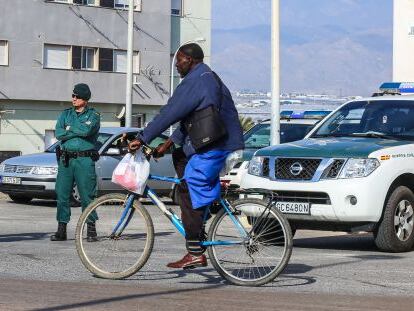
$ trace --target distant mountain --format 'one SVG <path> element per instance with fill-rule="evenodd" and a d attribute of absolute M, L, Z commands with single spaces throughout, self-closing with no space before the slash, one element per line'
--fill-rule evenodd
<path fill-rule="evenodd" d="M 381 82 L 391 79 L 392 65 L 392 0 L 290 0 L 281 3 L 281 77 L 281 87 L 283 91 L 298 91 L 310 93 L 320 93 L 350 95 L 367 95 L 376 90 Z M 213 4 L 212 65 L 233 90 L 245 89 L 269 91 L 270 87 L 270 0 L 214 0 Z"/>

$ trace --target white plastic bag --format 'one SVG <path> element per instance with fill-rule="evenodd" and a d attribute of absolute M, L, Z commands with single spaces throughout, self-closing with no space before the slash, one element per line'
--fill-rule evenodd
<path fill-rule="evenodd" d="M 228 155 L 225 161 L 225 165 L 221 171 L 220 174 L 221 178 L 222 177 L 228 174 L 233 168 L 237 163 L 242 162 L 243 152 L 243 150 L 236 150 Z"/>
<path fill-rule="evenodd" d="M 123 159 L 118 164 L 113 172 L 112 178 L 112 182 L 119 185 L 128 190 L 135 193 L 139 194 L 143 193 L 146 185 L 149 174 L 150 169 L 150 165 L 143 153 L 139 149 L 134 156 L 129 153 L 125 155 Z"/>

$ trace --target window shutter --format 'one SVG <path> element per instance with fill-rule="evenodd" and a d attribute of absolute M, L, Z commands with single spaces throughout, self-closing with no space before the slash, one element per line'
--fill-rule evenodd
<path fill-rule="evenodd" d="M 7 65 L 8 63 L 7 54 L 7 47 L 8 49 L 7 41 L 0 41 L 0 65 Z"/>
<path fill-rule="evenodd" d="M 45 45 L 44 48 L 44 68 L 49 68 L 70 69 L 69 60 L 69 55 L 70 47 L 68 46 L 49 45 Z"/>
<path fill-rule="evenodd" d="M 81 69 L 81 46 L 72 46 L 72 69 Z"/>
<path fill-rule="evenodd" d="M 126 73 L 127 69 L 127 51 L 121 50 L 114 50 L 114 70 L 115 72 L 119 72 Z"/>
<path fill-rule="evenodd" d="M 99 51 L 99 71 L 113 71 L 113 49 L 100 48 Z"/>
<path fill-rule="evenodd" d="M 103 7 L 114 8 L 114 0 L 101 0 L 100 2 L 100 6 Z"/>

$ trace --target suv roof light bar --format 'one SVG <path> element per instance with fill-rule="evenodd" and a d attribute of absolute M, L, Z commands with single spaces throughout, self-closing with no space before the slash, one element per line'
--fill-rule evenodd
<path fill-rule="evenodd" d="M 373 96 L 392 95 L 405 95 L 414 94 L 414 83 L 412 82 L 384 82 L 380 87 L 380 93 L 374 93 Z"/>

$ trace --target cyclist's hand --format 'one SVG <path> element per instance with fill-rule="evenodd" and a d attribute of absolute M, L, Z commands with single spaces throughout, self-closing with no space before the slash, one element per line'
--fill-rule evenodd
<path fill-rule="evenodd" d="M 162 144 L 161 144 L 154 150 L 153 157 L 157 159 L 164 156 L 164 155 L 167 151 L 173 144 L 173 142 L 169 139 Z"/>
<path fill-rule="evenodd" d="M 153 157 L 154 159 L 158 159 L 164 156 L 166 150 L 164 146 L 164 144 L 161 144 L 157 147 L 156 147 L 153 153 Z"/>
<path fill-rule="evenodd" d="M 129 152 L 134 152 L 141 147 L 142 143 L 140 140 L 136 139 L 135 139 L 128 144 L 128 148 Z"/>

